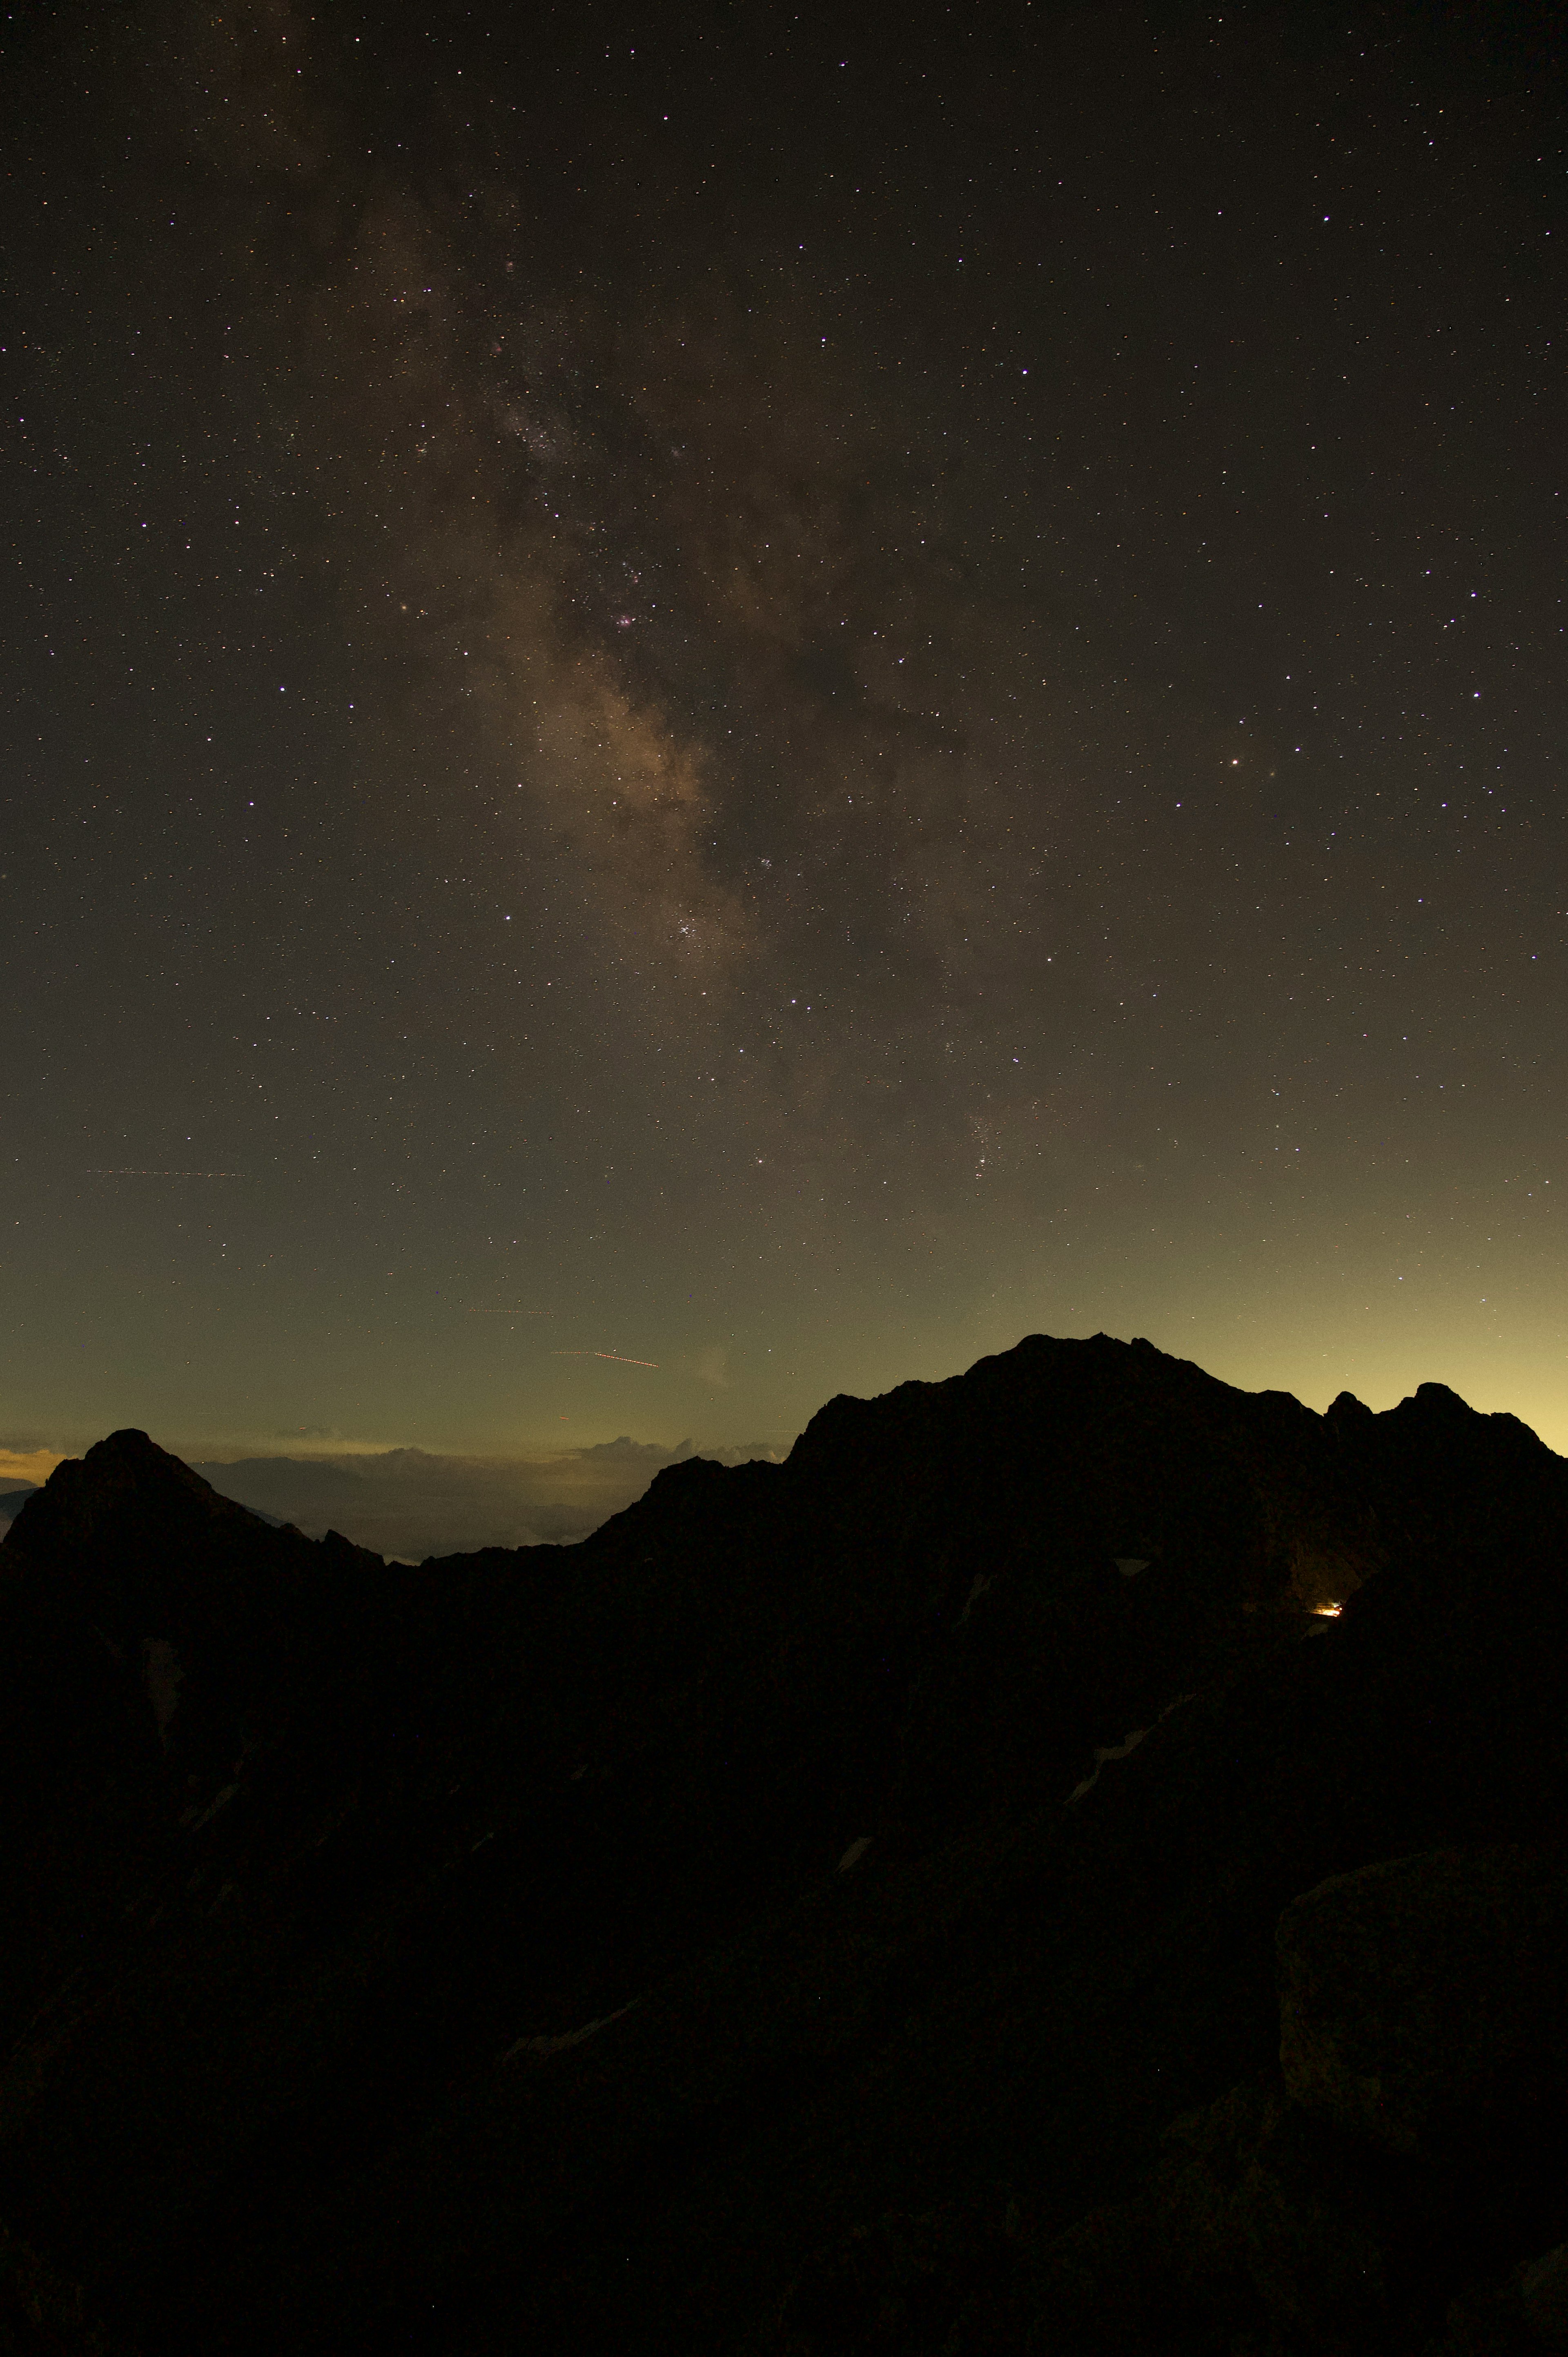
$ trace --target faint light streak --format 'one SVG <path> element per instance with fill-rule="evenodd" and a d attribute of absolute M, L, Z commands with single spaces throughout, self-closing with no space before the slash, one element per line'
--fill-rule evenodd
<path fill-rule="evenodd" d="M 589 1356 L 616 1362 L 657 1369 L 660 1362 L 646 1361 L 598 1351 L 556 1351 L 549 1354 L 554 1355 L 584 1357 Z"/>
<path fill-rule="evenodd" d="M 231 1171 L 213 1170 L 158 1169 L 133 1168 L 91 1168 L 88 1174 L 113 1178 L 151 1176 L 182 1178 L 241 1179 L 248 1175 Z"/>

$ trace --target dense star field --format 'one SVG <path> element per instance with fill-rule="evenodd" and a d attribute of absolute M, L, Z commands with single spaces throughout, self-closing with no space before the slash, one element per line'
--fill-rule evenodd
<path fill-rule="evenodd" d="M 828 1394 L 947 1372 L 1028 1331 L 1141 1333 L 1232 1382 L 1389 1404 L 1427 1376 L 1568 1441 L 1563 1238 L 1564 220 L 1561 27 L 1514 8 L 773 10 L 759 6 L 362 9 L 267 4 L 28 12 L 9 27 L 3 913 L 8 1084 L 0 1435 L 28 1465 L 128 1423 L 197 1458 L 354 1446 L 525 1454 L 608 1441 L 785 1446 Z"/>

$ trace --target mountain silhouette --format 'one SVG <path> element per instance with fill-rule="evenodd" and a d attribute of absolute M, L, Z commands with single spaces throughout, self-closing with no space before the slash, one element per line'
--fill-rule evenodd
<path fill-rule="evenodd" d="M 26 1500 L 0 1556 L 0 2207 L 23 2275 L 77 2291 L 16 2294 L 13 2335 L 98 2331 L 144 2352 L 618 2346 L 788 2352 L 1048 2349 L 1488 2347 L 1548 2327 L 1552 2276 L 1525 2277 L 1568 2233 L 1564 2055 L 1539 1989 L 1552 1981 L 1568 1763 L 1563 1694 L 1568 1467 L 1513 1417 L 1479 1415 L 1437 1383 L 1379 1415 L 1344 1394 L 1323 1417 L 1283 1394 L 1245 1394 L 1144 1343 L 1032 1338 L 951 1380 L 825 1405 L 782 1464 L 683 1458 L 586 1541 L 399 1564 L 252 1515 L 137 1432 L 114 1433 Z M 1415 1948 L 1445 1963 L 1464 2023 L 1515 2018 L 1519 2035 L 1431 2030 L 1436 1998 L 1402 1996 Z M 1373 2079 L 1413 2127 L 1379 2143 Z"/>

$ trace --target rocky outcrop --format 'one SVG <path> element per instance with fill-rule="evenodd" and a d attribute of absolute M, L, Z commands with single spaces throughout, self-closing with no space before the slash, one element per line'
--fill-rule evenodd
<path fill-rule="evenodd" d="M 1226 2348 L 1343 2352 L 1382 2345 L 1396 2326 L 1399 2303 L 1391 2259 L 1344 2155 L 1329 2153 L 1265 2076 L 1171 2124 L 1147 2182 L 1132 2200 L 1096 2210 L 1036 2252 L 1031 2267 L 1034 2315 L 1022 2341 L 1030 2350 L 1117 2353 Z"/>
<path fill-rule="evenodd" d="M 1281 1995 L 1281 2064 L 1287 2093 L 1305 2113 L 1399 2152 L 1431 2150 L 1464 2130 L 1568 2095 L 1568 1866 L 1553 1852 L 1507 1847 L 1433 1853 L 1379 1863 L 1328 1879 L 1295 1900 L 1282 1917 L 1277 1936 Z"/>
<path fill-rule="evenodd" d="M 1514 2357 L 1568 2346 L 1568 2243 L 1522 2258 L 1568 2221 L 1568 2141 L 1560 1995 L 1568 1979 L 1568 1921 L 1562 1857 L 1519 1846 L 1405 1857 L 1328 1879 L 1285 1909 L 1277 1930 L 1283 2072 L 1263 2071 L 1165 2127 L 1155 2164 L 1131 2198 L 1096 2207 L 1065 2231 L 1039 2235 L 1015 2201 L 1004 2222 L 946 2215 L 886 2220 L 835 2244 L 800 2272 L 766 2345 L 793 2357 L 827 2357 L 831 2350 L 994 2357 L 1023 2349 L 1043 2357 L 1150 2357 L 1171 2351 L 1269 2351 L 1273 2357 L 1378 2357 L 1393 2349 L 1442 2357 Z"/>

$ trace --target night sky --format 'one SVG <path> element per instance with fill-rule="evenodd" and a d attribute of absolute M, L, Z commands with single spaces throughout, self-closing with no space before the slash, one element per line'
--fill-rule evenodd
<path fill-rule="evenodd" d="M 1027 1333 L 1143 1335 L 1236 1383 L 1386 1404 L 1433 1378 L 1568 1447 L 1564 1113 L 1565 71 L 1552 12 L 1468 9 L 441 7 L 408 12 L 271 5 L 29 9 L 7 26 L 2 920 L 5 1021 L 0 1438 L 18 1458 L 134 1423 L 189 1454 L 358 1447 L 532 1454 L 608 1440 L 786 1445 L 826 1396 L 951 1372 Z"/>

